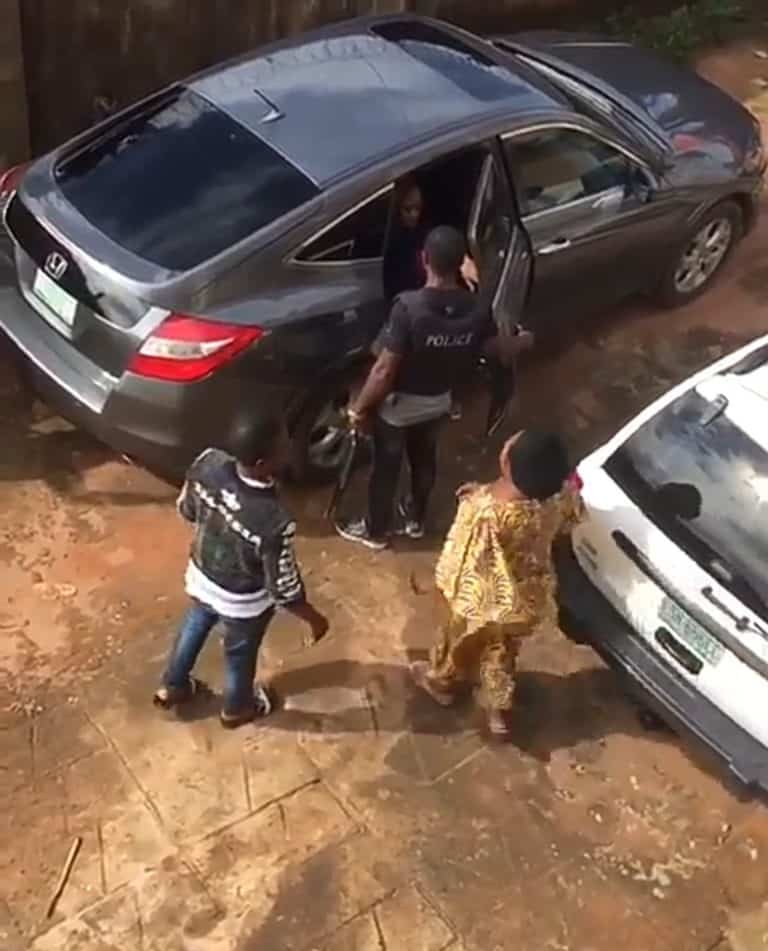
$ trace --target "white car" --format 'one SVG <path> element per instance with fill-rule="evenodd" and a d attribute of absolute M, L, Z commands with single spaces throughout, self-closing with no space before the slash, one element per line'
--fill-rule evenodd
<path fill-rule="evenodd" d="M 588 517 L 557 556 L 562 627 L 573 639 L 592 644 L 611 665 L 628 675 L 647 705 L 675 728 L 686 728 L 722 757 L 741 782 L 768 791 L 768 339 L 766 335 L 707 368 L 657 400 L 579 466 Z"/>

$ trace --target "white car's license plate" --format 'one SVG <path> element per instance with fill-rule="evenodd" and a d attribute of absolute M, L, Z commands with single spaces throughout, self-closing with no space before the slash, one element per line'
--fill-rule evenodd
<path fill-rule="evenodd" d="M 719 663 L 724 653 L 724 646 L 711 635 L 696 621 L 669 598 L 665 597 L 660 608 L 659 617 L 670 629 L 682 641 L 702 660 L 713 666 Z"/>
<path fill-rule="evenodd" d="M 65 291 L 42 271 L 38 270 L 35 276 L 32 289 L 34 293 L 67 328 L 71 329 L 74 323 L 77 307 L 77 300 Z"/>

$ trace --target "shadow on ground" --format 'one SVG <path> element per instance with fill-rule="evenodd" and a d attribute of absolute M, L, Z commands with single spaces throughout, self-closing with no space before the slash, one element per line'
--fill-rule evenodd
<path fill-rule="evenodd" d="M 381 663 L 364 664 L 347 659 L 305 667 L 277 675 L 270 684 L 282 707 L 268 721 L 271 730 L 307 734 L 402 733 L 441 736 L 481 732 L 481 713 L 470 697 L 450 709 L 440 708 L 411 684 L 406 667 Z M 623 692 L 619 681 L 611 671 L 600 666 L 562 675 L 526 670 L 518 675 L 513 732 L 508 746 L 547 763 L 555 752 L 606 739 L 610 735 L 652 736 L 639 720 L 636 707 Z M 321 713 L 314 709 L 302 710 L 302 697 L 320 690 L 332 692 L 339 688 L 351 694 L 358 690 L 361 702 Z M 211 690 L 206 690 L 189 706 L 179 712 L 180 720 L 191 722 L 218 717 L 222 699 Z M 658 732 L 659 742 L 674 741 L 671 733 Z"/>

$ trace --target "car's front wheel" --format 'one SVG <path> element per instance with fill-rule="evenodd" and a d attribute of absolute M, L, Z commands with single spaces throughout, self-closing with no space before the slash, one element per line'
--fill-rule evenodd
<path fill-rule="evenodd" d="M 659 287 L 659 300 L 666 307 L 679 307 L 695 299 L 705 291 L 719 272 L 743 233 L 743 217 L 740 207 L 733 201 L 725 201 L 711 209 L 697 223 L 686 241 L 669 267 Z"/>

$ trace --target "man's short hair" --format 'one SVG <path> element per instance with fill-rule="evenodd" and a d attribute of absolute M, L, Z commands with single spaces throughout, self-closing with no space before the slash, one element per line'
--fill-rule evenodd
<path fill-rule="evenodd" d="M 466 253 L 466 243 L 464 237 L 457 229 L 447 226 L 441 226 L 431 231 L 427 237 L 424 248 L 426 260 L 430 268 L 438 277 L 449 278 L 458 276 Z"/>
<path fill-rule="evenodd" d="M 511 477 L 518 489 L 529 499 L 543 501 L 557 494 L 562 488 L 571 471 L 566 449 L 561 439 L 557 434 L 526 429 L 509 449 L 509 461 Z"/>
<path fill-rule="evenodd" d="M 268 461 L 273 457 L 284 426 L 284 421 L 279 413 L 267 411 L 260 411 L 236 419 L 231 427 L 228 442 L 228 450 L 243 466 L 252 467 L 261 462 Z"/>

